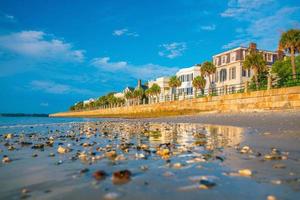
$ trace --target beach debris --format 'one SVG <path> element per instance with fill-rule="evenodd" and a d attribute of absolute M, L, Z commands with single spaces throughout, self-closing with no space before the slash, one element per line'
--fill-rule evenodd
<path fill-rule="evenodd" d="M 104 198 L 106 200 L 113 200 L 117 199 L 120 195 L 118 193 L 114 192 L 110 192 L 106 194 L 105 193 Z"/>
<path fill-rule="evenodd" d="M 124 184 L 130 181 L 131 179 L 131 175 L 132 175 L 131 171 L 127 170 L 119 170 L 121 171 L 117 171 L 113 173 L 112 178 L 112 182 L 115 184 Z"/>
<path fill-rule="evenodd" d="M 199 183 L 200 183 L 199 188 L 202 189 L 209 189 L 217 185 L 215 184 L 217 183 L 215 183 L 211 181 L 206 179 L 201 179 Z"/>
<path fill-rule="evenodd" d="M 175 174 L 169 171 L 167 171 L 163 173 L 163 176 L 167 177 L 171 177 L 175 175 Z"/>
<path fill-rule="evenodd" d="M 70 152 L 70 149 L 68 148 L 64 148 L 66 147 L 59 146 L 57 150 L 58 153 L 63 154 Z"/>
<path fill-rule="evenodd" d="M 277 200 L 277 198 L 276 197 L 272 195 L 268 195 L 266 199 L 269 200 Z"/>
<path fill-rule="evenodd" d="M 279 150 L 275 148 L 272 148 L 272 150 L 270 154 L 266 154 L 264 157 L 264 160 L 287 160 L 287 157 L 288 153 L 283 153 Z"/>
<path fill-rule="evenodd" d="M 252 153 L 252 149 L 248 146 L 243 146 L 240 151 L 240 153 L 245 154 Z"/>
<path fill-rule="evenodd" d="M 278 164 L 274 164 L 272 167 L 276 169 L 282 169 L 286 168 L 286 165 L 285 165 L 281 163 L 276 163 Z"/>
<path fill-rule="evenodd" d="M 80 170 L 80 174 L 83 174 L 89 172 L 89 169 L 87 168 L 82 169 Z"/>
<path fill-rule="evenodd" d="M 171 166 L 175 169 L 179 169 L 183 167 L 183 165 L 181 163 L 177 162 L 178 163 L 175 163 Z"/>
<path fill-rule="evenodd" d="M 272 182 L 271 183 L 275 185 L 279 185 L 283 182 L 281 180 L 275 179 L 270 181 Z"/>
<path fill-rule="evenodd" d="M 105 171 L 101 170 L 99 170 L 93 173 L 93 177 L 98 181 L 105 179 L 107 175 Z"/>
<path fill-rule="evenodd" d="M 114 159 L 118 156 L 117 155 L 116 151 L 112 150 L 113 151 L 109 151 L 105 153 L 105 156 L 110 159 Z"/>
<path fill-rule="evenodd" d="M 249 169 L 240 169 L 242 170 L 238 170 L 238 174 L 242 176 L 251 176 L 252 175 L 252 171 Z"/>
<path fill-rule="evenodd" d="M 11 162 L 11 159 L 6 155 L 4 155 L 2 161 L 3 163 L 7 163 Z"/>
<path fill-rule="evenodd" d="M 146 171 L 150 168 L 146 165 L 141 165 L 140 168 L 141 171 Z"/>
<path fill-rule="evenodd" d="M 44 149 L 44 144 L 40 143 L 41 144 L 34 144 L 32 147 L 32 149 Z"/>
<path fill-rule="evenodd" d="M 7 139 L 11 139 L 15 136 L 11 133 L 8 133 L 4 135 L 4 138 Z"/>
<path fill-rule="evenodd" d="M 54 153 L 50 153 L 49 156 L 50 157 L 55 157 L 55 154 Z"/>

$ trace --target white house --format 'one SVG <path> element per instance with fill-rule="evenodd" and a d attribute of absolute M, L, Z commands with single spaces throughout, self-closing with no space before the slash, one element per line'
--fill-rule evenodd
<path fill-rule="evenodd" d="M 160 86 L 161 91 L 159 95 L 159 102 L 163 102 L 167 100 L 171 97 L 171 91 L 169 85 L 169 83 L 170 77 L 161 77 L 157 78 L 158 79 L 148 81 L 148 87 L 151 88 L 153 84 L 158 84 L 156 85 Z"/>
<path fill-rule="evenodd" d="M 97 101 L 93 98 L 89 98 L 91 99 L 85 100 L 84 99 L 83 104 L 86 105 L 92 102 L 93 102 Z"/>
<path fill-rule="evenodd" d="M 201 75 L 200 68 L 199 66 L 192 66 L 192 67 L 180 69 L 176 74 L 176 76 L 180 79 L 181 83 L 181 86 L 177 88 L 177 95 L 179 95 L 179 99 L 188 98 L 192 98 L 194 94 L 194 90 L 192 82 L 195 77 Z M 174 91 L 173 92 L 174 94 Z"/>

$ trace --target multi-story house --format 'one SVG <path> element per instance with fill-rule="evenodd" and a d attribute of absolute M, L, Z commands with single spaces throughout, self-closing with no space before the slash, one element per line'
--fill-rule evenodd
<path fill-rule="evenodd" d="M 159 98 L 159 102 L 163 102 L 169 100 L 171 97 L 171 91 L 169 85 L 169 83 L 170 77 L 160 77 L 155 80 L 150 80 L 148 83 L 148 87 L 151 88 L 153 84 L 156 84 L 161 87 L 160 88 L 161 91 L 158 97 Z M 156 99 L 153 100 L 157 101 Z M 156 98 L 155 96 L 154 98 Z"/>
<path fill-rule="evenodd" d="M 180 79 L 181 83 L 181 86 L 177 88 L 177 95 L 179 95 L 179 99 L 188 98 L 192 98 L 194 94 L 194 90 L 192 82 L 195 77 L 200 75 L 201 74 L 199 66 L 192 66 L 192 67 L 180 69 L 176 74 L 176 76 Z"/>
<path fill-rule="evenodd" d="M 269 68 L 280 56 L 278 52 L 262 50 L 258 50 L 255 43 L 250 43 L 249 48 L 243 47 L 239 47 L 213 56 L 213 62 L 217 69 L 215 74 L 211 76 L 212 83 L 213 87 L 217 88 L 221 88 L 225 86 L 230 86 L 226 89 L 233 91 L 240 85 L 246 82 L 246 81 L 250 81 L 253 75 L 253 70 L 247 70 L 243 69 L 243 62 L 246 56 L 249 52 L 249 49 L 256 49 L 263 54 L 263 56 Z M 219 92 L 223 93 L 224 91 L 222 88 Z"/>

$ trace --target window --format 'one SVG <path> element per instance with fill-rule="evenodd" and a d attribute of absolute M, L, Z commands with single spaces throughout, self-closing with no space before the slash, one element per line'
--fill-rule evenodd
<path fill-rule="evenodd" d="M 272 62 L 272 54 L 267 54 L 267 61 Z"/>
<path fill-rule="evenodd" d="M 222 56 L 222 64 L 225 64 L 226 62 L 226 56 Z"/>
<path fill-rule="evenodd" d="M 219 58 L 215 58 L 214 61 L 214 63 L 217 67 L 218 65 Z"/>
<path fill-rule="evenodd" d="M 227 77 L 227 70 L 225 69 L 221 69 L 220 72 L 220 82 L 222 82 L 226 81 Z"/>
<path fill-rule="evenodd" d="M 242 72 L 242 76 L 245 77 L 246 77 L 246 70 L 243 69 Z"/>
<path fill-rule="evenodd" d="M 231 54 L 230 52 L 230 62 L 232 62 L 236 61 L 236 52 L 232 52 Z"/>
<path fill-rule="evenodd" d="M 251 75 L 251 71 L 252 70 L 248 69 L 248 77 L 252 76 Z"/>
<path fill-rule="evenodd" d="M 236 67 L 232 67 L 234 68 L 231 68 L 230 73 L 230 79 L 235 79 L 236 77 Z"/>

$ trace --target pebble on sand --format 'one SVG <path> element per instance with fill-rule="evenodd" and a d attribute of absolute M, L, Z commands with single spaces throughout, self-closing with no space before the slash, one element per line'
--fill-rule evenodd
<path fill-rule="evenodd" d="M 276 197 L 272 195 L 268 195 L 267 198 L 267 200 L 277 200 L 277 198 Z"/>
<path fill-rule="evenodd" d="M 101 170 L 99 170 L 93 173 L 93 177 L 98 181 L 105 179 L 107 175 L 105 171 Z"/>
<path fill-rule="evenodd" d="M 7 163 L 11 162 L 10 158 L 8 156 L 4 155 L 2 161 L 3 163 Z"/>
<path fill-rule="evenodd" d="M 57 150 L 58 153 L 63 154 L 64 154 L 70 151 L 68 148 L 65 148 L 61 146 L 59 146 Z"/>
<path fill-rule="evenodd" d="M 114 171 L 112 178 L 112 182 L 115 184 L 124 184 L 130 181 L 131 179 L 131 175 L 132 175 L 131 171 L 127 170 L 123 170 L 115 172 Z"/>
<path fill-rule="evenodd" d="M 105 193 L 104 198 L 106 200 L 113 200 L 117 199 L 120 195 L 119 194 L 114 192 L 111 192 L 106 194 Z"/>
<path fill-rule="evenodd" d="M 239 175 L 244 176 L 251 176 L 252 175 L 252 171 L 249 169 L 242 169 L 238 171 Z"/>

